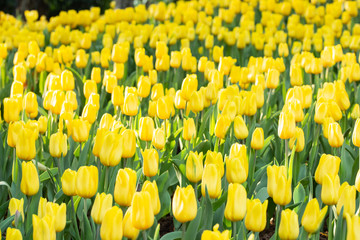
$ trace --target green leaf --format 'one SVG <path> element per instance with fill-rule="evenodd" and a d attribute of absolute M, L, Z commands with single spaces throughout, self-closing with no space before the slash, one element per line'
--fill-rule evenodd
<path fill-rule="evenodd" d="M 255 198 L 257 198 L 262 202 L 263 202 L 267 199 L 269 198 L 268 192 L 267 191 L 267 187 L 264 187 L 262 188 L 256 193 Z"/>
<path fill-rule="evenodd" d="M 305 199 L 306 193 L 304 188 L 302 184 L 301 183 L 297 183 L 299 184 L 295 187 L 293 194 L 293 198 L 294 204 L 299 203 L 303 203 Z M 296 208 L 295 211 L 297 212 L 299 208 Z"/>
<path fill-rule="evenodd" d="M 345 235 L 343 238 L 342 236 L 344 235 L 342 234 L 346 232 L 346 225 L 344 220 L 343 222 L 343 216 L 344 206 L 342 206 L 339 216 L 338 215 L 336 226 L 334 239 L 345 239 Z M 330 209 L 329 207 L 329 211 L 332 211 L 331 207 Z"/>
<path fill-rule="evenodd" d="M 85 239 L 94 239 L 92 228 L 91 228 L 89 219 L 88 218 L 84 212 L 83 213 L 83 219 L 84 223 Z"/>
<path fill-rule="evenodd" d="M 13 220 L 14 222 L 15 215 L 14 215 L 10 217 L 9 217 L 6 219 L 1 221 L 0 226 L 1 232 L 4 233 L 8 227 L 9 227 L 12 222 Z"/>
<path fill-rule="evenodd" d="M 181 239 L 182 235 L 182 231 L 175 231 L 173 232 L 167 233 L 167 234 L 160 238 L 160 240 L 168 240 Z"/>
<path fill-rule="evenodd" d="M 52 168 L 50 169 L 49 169 L 45 172 L 42 173 L 39 178 L 40 182 L 46 181 L 47 180 L 54 176 L 58 173 L 58 168 Z M 50 176 L 49 174 L 50 171 Z"/>
<path fill-rule="evenodd" d="M 199 232 L 198 231 L 198 230 L 200 223 L 202 212 L 202 208 L 200 207 L 197 212 L 196 218 L 190 222 L 188 226 L 184 237 L 188 240 L 195 240 L 196 236 L 197 235 L 193 233 Z"/>

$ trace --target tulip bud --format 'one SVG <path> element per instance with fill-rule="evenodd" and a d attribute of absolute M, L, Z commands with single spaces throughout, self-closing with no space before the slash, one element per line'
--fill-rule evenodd
<path fill-rule="evenodd" d="M 184 139 L 190 141 L 191 139 L 196 137 L 196 128 L 193 117 L 188 119 L 184 119 L 183 136 Z"/>
<path fill-rule="evenodd" d="M 156 175 L 158 171 L 159 160 L 159 156 L 157 151 L 154 149 L 144 149 L 146 150 L 142 151 L 143 161 L 143 174 L 148 177 L 152 177 Z"/>
<path fill-rule="evenodd" d="M 259 199 L 255 199 L 253 200 L 247 199 L 246 208 L 245 227 L 250 231 L 256 232 L 260 232 L 264 230 L 266 225 L 266 214 L 267 210 L 268 202 L 266 199 L 263 204 L 261 203 Z"/>
<path fill-rule="evenodd" d="M 23 238 L 21 233 L 19 229 L 13 228 L 8 227 L 6 231 L 6 239 L 9 240 L 22 240 Z"/>
<path fill-rule="evenodd" d="M 54 217 L 54 221 L 55 227 L 56 232 L 59 232 L 63 231 L 66 225 L 66 205 L 67 204 L 63 203 L 60 205 L 56 203 L 48 202 L 46 204 L 46 215 L 49 215 Z"/>
<path fill-rule="evenodd" d="M 129 239 L 135 239 L 137 238 L 139 234 L 139 230 L 134 227 L 132 223 L 132 216 L 131 218 L 132 211 L 132 207 L 130 206 L 127 210 L 124 216 L 123 221 L 123 226 L 122 224 L 123 229 L 123 233 L 124 237 L 128 238 Z"/>
<path fill-rule="evenodd" d="M 25 218 L 24 217 L 24 200 L 22 197 L 20 200 L 15 198 L 11 198 L 9 204 L 8 209 L 9 207 L 10 216 L 14 216 L 18 211 L 20 215 L 21 213 L 22 220 L 23 222 Z M 14 225 L 15 225 L 15 220 L 11 223 Z"/>
<path fill-rule="evenodd" d="M 199 155 L 197 152 L 190 151 L 186 161 L 186 176 L 189 181 L 195 183 L 200 181 L 202 177 L 203 171 L 203 155 L 202 151 Z"/>
<path fill-rule="evenodd" d="M 205 161 L 204 166 L 211 164 L 215 164 L 220 172 L 221 178 L 224 174 L 224 165 L 223 158 L 221 152 L 213 152 L 209 150 L 208 150 L 206 154 L 206 158 Z"/>
<path fill-rule="evenodd" d="M 122 157 L 125 158 L 130 158 L 134 156 L 135 155 L 136 147 L 136 139 L 135 132 L 132 130 L 126 129 L 122 134 L 122 138 L 126 141 L 123 141 L 122 148 Z"/>
<path fill-rule="evenodd" d="M 281 211 L 281 218 L 279 228 L 279 235 L 280 239 L 294 240 L 298 238 L 299 234 L 299 229 L 298 216 L 295 211 L 288 209 Z"/>
<path fill-rule="evenodd" d="M 159 128 L 157 129 L 155 129 L 152 140 L 152 144 L 156 149 L 161 150 L 165 147 L 165 133 L 163 129 Z"/>
<path fill-rule="evenodd" d="M 7 144 L 11 147 L 16 147 L 16 142 L 18 142 L 18 136 L 21 132 L 25 125 L 23 121 L 17 121 L 15 122 L 11 122 L 9 125 L 7 137 Z"/>
<path fill-rule="evenodd" d="M 103 219 L 100 230 L 100 233 L 101 239 L 106 240 L 121 240 L 123 235 L 123 214 L 122 210 L 118 207 L 117 206 L 113 206 L 104 214 Z"/>
<path fill-rule="evenodd" d="M 359 104 L 355 104 L 352 110 L 351 114 L 351 118 L 355 120 L 359 118 L 360 116 L 360 108 Z"/>
<path fill-rule="evenodd" d="M 149 77 L 147 76 L 140 76 L 138 82 L 137 86 L 138 90 L 137 91 L 139 96 L 143 98 L 145 98 L 149 96 L 151 87 L 151 82 Z"/>
<path fill-rule="evenodd" d="M 36 149 L 35 142 L 38 136 L 32 129 L 25 127 L 21 129 L 20 130 L 18 134 L 17 132 L 16 140 L 17 138 L 16 147 L 16 153 L 17 157 L 23 160 L 30 160 L 36 157 Z"/>
<path fill-rule="evenodd" d="M 54 114 L 58 115 L 60 114 L 63 103 L 65 100 L 65 95 L 63 91 L 57 90 L 55 91 L 54 92 L 51 100 L 51 104 L 50 109 Z"/>
<path fill-rule="evenodd" d="M 148 192 L 150 195 L 152 208 L 154 212 L 154 215 L 157 215 L 160 211 L 161 206 L 159 196 L 158 188 L 155 180 L 152 182 L 148 181 L 145 181 L 142 187 L 142 192 Z"/>
<path fill-rule="evenodd" d="M 213 57 L 214 61 L 218 63 L 220 61 L 220 57 L 223 57 L 223 48 L 224 48 L 223 46 L 219 47 L 220 46 L 214 46 L 213 51 Z"/>
<path fill-rule="evenodd" d="M 64 70 L 61 75 L 61 85 L 63 90 L 65 91 L 69 91 L 73 90 L 75 86 L 74 77 L 71 71 L 68 70 Z"/>
<path fill-rule="evenodd" d="M 96 224 L 101 224 L 103 221 L 105 213 L 110 209 L 111 209 L 113 201 L 113 198 L 111 194 L 101 193 L 102 194 L 97 193 L 91 212 L 91 216 Z"/>
<path fill-rule="evenodd" d="M 183 80 L 181 88 L 181 94 L 182 98 L 183 98 L 187 101 L 189 101 L 191 96 L 194 92 L 196 92 L 198 85 L 198 81 L 196 75 L 192 74 L 194 75 L 187 75 L 185 79 Z"/>
<path fill-rule="evenodd" d="M 247 194 L 245 189 L 241 184 L 237 183 L 230 183 L 228 187 L 228 192 L 227 201 L 224 214 L 225 218 L 233 222 L 241 221 L 245 216 L 246 210 L 246 198 Z"/>
<path fill-rule="evenodd" d="M 55 222 L 55 216 L 47 215 L 42 218 L 34 214 L 32 215 L 33 233 L 33 239 L 43 240 L 52 239 L 56 239 Z"/>
<path fill-rule="evenodd" d="M 181 64 L 181 53 L 178 51 L 172 51 L 171 54 L 170 62 L 170 66 L 173 68 L 179 68 Z"/>
<path fill-rule="evenodd" d="M 304 133 L 302 129 L 296 126 L 295 133 L 294 137 L 290 138 L 289 144 L 289 148 L 292 150 L 296 141 L 295 150 L 296 152 L 300 152 L 304 149 L 305 141 L 304 137 Z"/>
<path fill-rule="evenodd" d="M 328 131 L 328 140 L 331 147 L 341 147 L 343 144 L 344 140 L 340 125 L 336 122 L 332 123 L 330 123 Z"/>
<path fill-rule="evenodd" d="M 123 139 L 121 135 L 111 132 L 107 132 L 109 133 L 105 133 L 102 140 L 101 147 L 99 154 L 100 159 L 101 163 L 105 166 L 114 166 L 118 165 L 121 159 L 122 155 L 122 153 Z M 101 141 L 99 137 L 99 146 Z"/>
<path fill-rule="evenodd" d="M 67 136 L 61 132 L 57 132 L 57 133 L 52 134 L 50 138 L 49 148 L 50 154 L 53 157 L 60 158 L 61 156 L 65 157 L 67 153 Z"/>
<path fill-rule="evenodd" d="M 135 116 L 138 112 L 138 100 L 135 94 L 131 93 L 130 93 L 125 96 L 123 108 L 123 113 L 128 116 Z"/>
<path fill-rule="evenodd" d="M 80 119 L 74 119 L 72 122 L 71 126 L 72 128 L 72 137 L 75 142 L 86 142 L 89 136 L 89 130 L 88 123 L 86 120 Z"/>
<path fill-rule="evenodd" d="M 172 114 L 173 102 L 167 97 L 166 96 L 159 98 L 157 101 L 156 108 L 156 112 L 158 117 L 163 120 L 168 119 L 170 118 L 171 112 Z"/>
<path fill-rule="evenodd" d="M 131 207 L 132 205 L 132 212 L 131 216 L 133 225 L 136 228 L 140 230 L 145 230 L 149 228 L 153 225 L 154 221 L 154 211 L 152 205 L 151 196 L 149 192 L 143 191 L 141 192 L 136 192 L 133 197 Z"/>
<path fill-rule="evenodd" d="M 23 161 L 22 164 L 22 177 L 20 187 L 22 193 L 28 196 L 31 196 L 36 195 L 39 189 L 39 177 L 35 166 L 31 161 L 27 162 Z"/>
<path fill-rule="evenodd" d="M 21 104 L 18 99 L 14 98 L 4 98 L 3 104 L 4 106 L 4 118 L 5 122 L 9 123 L 14 121 L 18 121 L 19 119 L 19 114 L 22 109 Z"/>
<path fill-rule="evenodd" d="M 254 150 L 259 150 L 263 148 L 264 144 L 264 133 L 262 128 L 258 127 L 256 127 L 252 135 L 251 144 L 251 148 L 256 149 Z"/>
<path fill-rule="evenodd" d="M 39 131 L 42 135 L 43 134 L 47 131 L 47 126 L 48 120 L 46 116 L 40 116 L 38 120 Z"/>
<path fill-rule="evenodd" d="M 287 177 L 287 169 L 283 166 L 277 166 L 273 165 L 275 166 L 268 166 L 267 169 L 268 182 L 267 187 L 269 196 L 272 197 L 275 203 L 284 206 L 291 202 L 292 197 L 291 184 L 291 179 Z"/>
<path fill-rule="evenodd" d="M 220 172 L 215 164 L 207 164 L 203 171 L 201 188 L 202 194 L 204 197 L 206 194 L 206 188 L 210 198 L 214 199 L 219 197 L 221 192 L 221 179 Z"/>
<path fill-rule="evenodd" d="M 219 115 L 216 122 L 215 129 L 215 133 L 216 137 L 221 138 L 219 139 L 224 139 L 229 127 L 230 127 L 231 121 L 229 117 L 225 115 Z"/>
<path fill-rule="evenodd" d="M 195 195 L 194 188 L 190 185 L 189 185 L 185 188 L 181 188 L 177 185 L 172 202 L 172 210 L 173 214 L 177 221 L 183 223 L 194 220 L 195 219 L 197 212 L 197 201 Z"/>
<path fill-rule="evenodd" d="M 114 194 L 114 198 L 115 202 L 121 206 L 130 206 L 134 194 L 136 190 L 136 179 L 137 179 L 135 171 L 129 168 L 124 168 L 126 169 L 119 169 L 116 179 L 115 183 Z"/>
<path fill-rule="evenodd" d="M 97 84 L 101 82 L 101 69 L 98 67 L 93 67 L 92 69 L 91 76 L 91 80 L 95 81 Z"/>
<path fill-rule="evenodd" d="M 338 201 L 339 197 L 340 181 L 339 176 L 337 175 L 328 174 L 324 175 L 322 180 L 321 197 L 322 202 L 327 205 L 335 205 Z"/>
<path fill-rule="evenodd" d="M 278 70 L 273 68 L 268 70 L 268 75 L 266 81 L 266 87 L 270 89 L 275 89 L 277 88 L 279 84 L 279 80 L 280 74 Z"/>
<path fill-rule="evenodd" d="M 286 111 L 280 113 L 278 128 L 278 134 L 281 139 L 289 139 L 295 136 L 295 131 L 296 125 L 294 113 L 291 111 Z"/>
<path fill-rule="evenodd" d="M 248 134 L 248 129 L 243 119 L 240 115 L 239 115 L 235 117 L 234 122 L 234 129 L 235 137 L 240 140 L 243 139 L 247 138 Z"/>
<path fill-rule="evenodd" d="M 340 213 L 343 206 L 343 216 L 345 219 L 346 214 L 348 214 L 352 217 L 355 213 L 356 201 L 356 190 L 355 186 L 351 186 L 346 182 L 344 182 L 341 186 L 339 192 L 339 199 L 336 206 L 336 210 L 338 215 L 340 215 Z"/>
<path fill-rule="evenodd" d="M 97 85 L 95 81 L 93 80 L 86 80 L 84 84 L 83 91 L 84 95 L 86 99 L 90 99 L 89 98 L 92 93 L 97 93 Z"/>
<path fill-rule="evenodd" d="M 61 178 L 62 189 L 65 195 L 70 196 L 75 196 L 76 194 L 76 187 L 75 189 L 76 183 L 76 172 L 70 169 L 66 169 Z"/>
<path fill-rule="evenodd" d="M 98 169 L 94 166 L 83 166 L 78 169 L 78 170 L 76 174 L 76 183 L 75 181 L 77 195 L 84 198 L 89 198 L 93 197 L 96 193 L 98 188 Z"/>

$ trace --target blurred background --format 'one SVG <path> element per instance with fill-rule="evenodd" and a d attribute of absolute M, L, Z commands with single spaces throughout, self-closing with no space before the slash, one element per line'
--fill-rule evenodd
<path fill-rule="evenodd" d="M 38 10 L 40 16 L 44 14 L 48 18 L 52 16 L 58 15 L 60 11 L 72 9 L 79 10 L 84 9 L 88 9 L 93 6 L 97 6 L 100 7 L 102 12 L 109 7 L 112 0 L 0 0 L 0 10 L 11 14 L 16 16 L 23 15 L 25 10 L 31 10 L 35 9 Z M 143 4 L 148 4 L 153 3 L 158 1 L 144 0 L 114 0 L 116 8 L 124 8 L 142 3 Z"/>

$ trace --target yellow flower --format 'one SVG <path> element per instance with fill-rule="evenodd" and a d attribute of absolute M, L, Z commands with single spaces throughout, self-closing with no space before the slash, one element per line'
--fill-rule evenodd
<path fill-rule="evenodd" d="M 295 211 L 288 209 L 281 211 L 281 218 L 279 228 L 279 236 L 281 239 L 292 240 L 296 240 L 298 237 L 299 233 L 299 229 L 298 216 Z"/>
<path fill-rule="evenodd" d="M 91 216 L 96 224 L 100 224 L 102 223 L 106 212 L 110 209 L 111 209 L 113 202 L 113 198 L 111 194 L 101 193 L 102 194 L 97 193 L 91 212 Z"/>
<path fill-rule="evenodd" d="M 190 184 L 185 188 L 181 188 L 177 185 L 172 202 L 172 210 L 173 214 L 177 221 L 184 223 L 190 221 L 191 221 L 196 218 L 197 212 L 197 202 L 195 197 L 195 193 L 193 188 Z"/>
<path fill-rule="evenodd" d="M 323 207 L 320 211 L 318 200 L 315 198 L 311 200 L 310 200 L 307 205 L 304 212 L 301 222 L 301 223 L 306 231 L 310 234 L 317 232 L 319 228 L 321 223 L 324 219 L 326 215 L 328 207 L 328 206 Z"/>
<path fill-rule="evenodd" d="M 228 192 L 227 201 L 224 214 L 225 218 L 233 222 L 241 221 L 245 216 L 246 210 L 246 203 L 247 199 L 246 198 L 247 194 L 245 189 L 241 184 L 237 183 L 230 183 L 228 187 Z"/>
<path fill-rule="evenodd" d="M 104 214 L 103 219 L 100 230 L 100 233 L 101 239 L 106 240 L 121 240 L 123 235 L 123 214 L 122 210 L 118 207 L 114 206 L 111 208 Z"/>
<path fill-rule="evenodd" d="M 23 161 L 22 164 L 22 177 L 20 186 L 21 192 L 28 196 L 31 196 L 36 195 L 39 189 L 39 177 L 35 166 L 31 161 L 27 162 Z"/>
<path fill-rule="evenodd" d="M 260 232 L 264 230 L 266 225 L 266 215 L 268 203 L 267 199 L 263 204 L 262 204 L 259 199 L 257 199 L 251 200 L 247 199 L 246 210 L 247 213 L 245 219 L 245 225 L 246 229 L 247 229 L 254 232 Z"/>

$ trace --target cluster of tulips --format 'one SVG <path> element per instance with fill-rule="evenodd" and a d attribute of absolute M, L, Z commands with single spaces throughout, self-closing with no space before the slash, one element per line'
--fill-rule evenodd
<path fill-rule="evenodd" d="M 109 8 L 102 14 L 99 8 L 63 11 L 48 20 L 35 10 L 25 11 L 25 21 L 0 11 L 0 97 L 2 101 L 0 133 L 0 190 L 0 239 L 135 239 L 168 240 L 177 239 L 196 240 L 262 239 L 265 232 L 280 240 L 329 238 L 353 240 L 360 239 L 360 153 L 360 89 L 357 84 L 360 80 L 359 50 L 360 46 L 359 1 L 292 0 L 288 1 L 262 0 L 201 0 L 141 5 L 124 9 Z"/>

